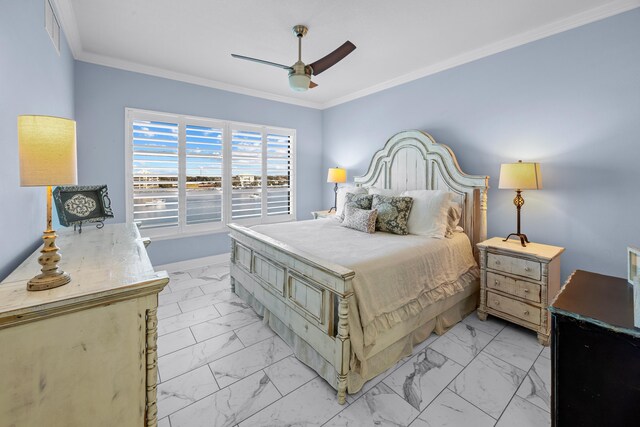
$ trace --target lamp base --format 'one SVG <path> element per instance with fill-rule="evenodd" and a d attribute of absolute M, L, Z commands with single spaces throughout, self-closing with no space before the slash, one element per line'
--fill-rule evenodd
<path fill-rule="evenodd" d="M 44 242 L 44 246 L 38 259 L 39 264 L 42 266 L 41 273 L 30 280 L 27 285 L 27 291 L 37 291 L 55 288 L 66 284 L 70 282 L 71 278 L 69 274 L 59 269 L 58 264 L 61 258 L 58 247 L 56 246 L 55 241 L 57 236 L 54 230 L 50 228 L 50 223 L 49 226 L 42 236 Z"/>
<path fill-rule="evenodd" d="M 334 185 L 334 206 L 330 208 L 328 212 L 331 213 L 332 211 L 337 212 L 337 197 L 338 185 L 336 182 Z"/>
<path fill-rule="evenodd" d="M 70 282 L 71 278 L 69 274 L 63 271 L 58 271 L 54 273 L 41 274 L 28 281 L 27 288 L 28 291 L 37 291 L 50 289 L 58 287 L 66 284 Z"/>
<path fill-rule="evenodd" d="M 526 235 L 521 233 L 511 233 L 502 241 L 506 241 L 505 242 L 509 240 L 511 236 L 516 236 L 520 239 L 522 247 L 526 247 L 526 243 L 530 243 Z"/>

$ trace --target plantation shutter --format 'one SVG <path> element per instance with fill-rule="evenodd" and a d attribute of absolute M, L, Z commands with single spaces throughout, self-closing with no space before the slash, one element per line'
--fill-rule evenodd
<path fill-rule="evenodd" d="M 223 130 L 219 128 L 186 124 L 186 142 L 185 146 L 186 168 L 186 225 L 221 222 L 223 218 Z"/>
<path fill-rule="evenodd" d="M 169 122 L 134 120 L 132 124 L 132 137 L 133 213 L 133 221 L 141 223 L 141 228 L 164 227 L 178 226 L 179 217 L 178 213 L 179 193 L 178 189 L 179 167 L 179 147 L 178 124 Z"/>
<path fill-rule="evenodd" d="M 259 131 L 231 129 L 231 178 L 232 182 L 231 199 L 231 220 L 254 218 L 260 218 L 262 214 L 262 133 Z"/>
<path fill-rule="evenodd" d="M 238 222 L 246 225 L 295 219 L 295 130 L 140 110 L 126 109 L 127 141 L 127 220 L 137 222 L 148 236 L 194 235 L 223 229 L 229 222 Z"/>
<path fill-rule="evenodd" d="M 280 215 L 288 215 L 292 214 L 291 197 L 292 169 L 292 139 L 290 135 L 284 135 L 273 133 L 267 133 L 267 169 L 266 173 L 267 179 L 267 216 Z"/>

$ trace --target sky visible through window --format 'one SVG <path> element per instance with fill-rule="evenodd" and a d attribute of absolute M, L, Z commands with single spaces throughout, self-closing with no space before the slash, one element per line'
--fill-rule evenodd
<path fill-rule="evenodd" d="M 133 124 L 133 141 L 134 147 L 144 144 L 145 152 L 136 152 L 134 156 L 134 175 L 177 176 L 178 136 L 178 125 L 171 123 L 138 121 Z M 222 130 L 200 126 L 188 125 L 186 129 L 187 176 L 220 176 L 222 172 Z M 288 175 L 289 162 L 284 155 L 289 153 L 288 136 L 283 136 L 268 134 L 267 141 L 268 175 Z M 240 158 L 245 157 L 261 157 L 261 140 L 260 133 L 254 132 L 236 132 L 232 146 L 232 157 Z M 239 160 L 232 164 L 232 175 L 261 175 L 261 164 Z M 252 151 L 257 156 L 249 156 L 242 151 Z"/>

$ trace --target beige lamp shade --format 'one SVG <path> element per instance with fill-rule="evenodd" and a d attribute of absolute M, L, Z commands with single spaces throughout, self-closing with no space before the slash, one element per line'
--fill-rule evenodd
<path fill-rule="evenodd" d="M 69 119 L 47 116 L 22 115 L 18 117 L 18 130 L 19 152 L 21 186 L 40 186 L 73 185 L 77 184 L 76 130 L 76 122 Z"/>
<path fill-rule="evenodd" d="M 514 189 L 519 190 L 542 189 L 542 183 L 540 171 L 540 164 L 527 162 L 518 161 L 517 163 L 502 164 L 500 169 L 499 188 L 502 189 Z"/>
<path fill-rule="evenodd" d="M 329 168 L 328 171 L 327 182 L 330 183 L 342 183 L 346 182 L 346 170 L 341 168 Z"/>

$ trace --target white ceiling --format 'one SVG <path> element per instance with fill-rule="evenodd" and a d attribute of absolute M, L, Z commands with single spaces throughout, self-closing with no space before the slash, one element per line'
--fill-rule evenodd
<path fill-rule="evenodd" d="M 56 0 L 58 14 L 76 59 L 195 83 L 317 108 L 325 108 L 534 40 L 640 6 L 640 0 L 271 0 Z M 331 69 L 313 79 L 320 86 L 301 94 L 289 90 L 286 70 L 231 58 L 230 53 L 236 53 L 289 65 L 296 61 L 297 45 L 290 28 L 296 24 L 308 25 L 309 33 L 303 40 L 303 62 L 314 62 L 349 39 L 358 47 L 355 51 Z"/>

